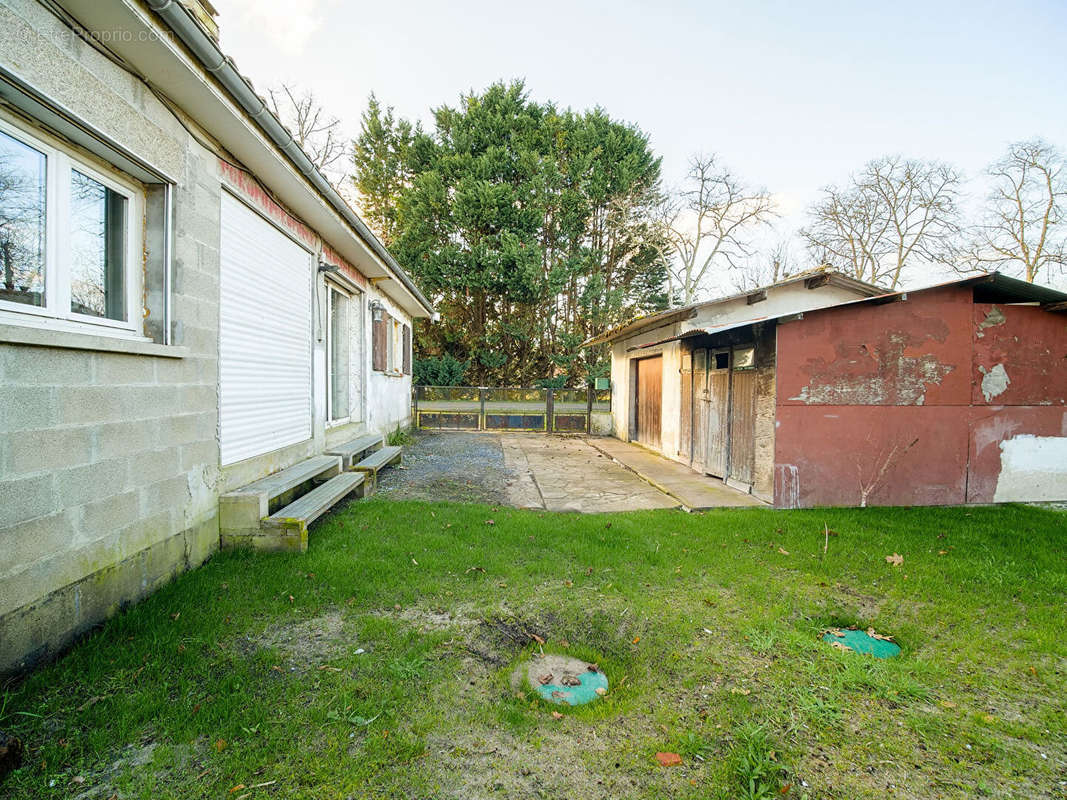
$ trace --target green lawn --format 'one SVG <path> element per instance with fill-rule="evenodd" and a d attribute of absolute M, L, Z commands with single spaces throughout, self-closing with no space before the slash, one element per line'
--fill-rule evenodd
<path fill-rule="evenodd" d="M 223 554 L 112 621 L 60 661 L 5 692 L 0 724 L 27 742 L 29 762 L 0 786 L 4 798 L 420 798 L 1067 797 L 1067 515 L 1035 508 L 821 510 L 808 512 L 745 510 L 690 514 L 674 511 L 584 516 L 374 499 L 351 504 L 316 527 L 306 556 Z M 603 701 L 556 716 L 508 678 L 518 659 L 538 649 L 530 635 L 546 638 L 545 649 L 599 662 L 613 684 Z M 825 627 L 869 624 L 896 637 L 904 652 L 888 662 L 837 650 L 818 639 Z M 659 751 L 680 753 L 683 766 L 658 766 Z"/>

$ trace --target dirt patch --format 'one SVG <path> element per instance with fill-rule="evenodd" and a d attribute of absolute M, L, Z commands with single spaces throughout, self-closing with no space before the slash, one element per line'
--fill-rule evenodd
<path fill-rule="evenodd" d="M 256 649 L 277 649 L 292 671 L 313 669 L 324 661 L 355 650 L 360 646 L 353 637 L 344 631 L 344 618 L 339 610 L 331 610 L 324 614 L 307 620 L 269 628 L 260 636 L 250 641 Z"/>

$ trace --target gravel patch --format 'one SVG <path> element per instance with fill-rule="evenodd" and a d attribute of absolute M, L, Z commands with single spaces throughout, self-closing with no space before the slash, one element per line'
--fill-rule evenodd
<path fill-rule="evenodd" d="M 378 492 L 399 499 L 507 504 L 508 500 L 506 484 L 513 474 L 506 466 L 499 435 L 457 432 L 440 433 L 417 431 L 415 444 L 405 447 L 402 468 L 392 467 L 379 473 Z"/>

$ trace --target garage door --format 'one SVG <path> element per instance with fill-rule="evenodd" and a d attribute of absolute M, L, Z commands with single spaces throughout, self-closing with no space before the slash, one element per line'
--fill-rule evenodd
<path fill-rule="evenodd" d="M 221 218 L 220 279 L 220 444 L 222 464 L 227 465 L 309 439 L 312 434 L 312 256 L 277 228 L 230 195 L 223 192 Z"/>

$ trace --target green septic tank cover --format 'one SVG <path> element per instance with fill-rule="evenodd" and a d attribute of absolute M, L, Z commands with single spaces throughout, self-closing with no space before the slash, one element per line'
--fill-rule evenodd
<path fill-rule="evenodd" d="M 871 627 L 865 631 L 854 629 L 831 628 L 823 634 L 822 639 L 837 648 L 851 650 L 858 653 L 871 655 L 877 658 L 884 659 L 894 657 L 900 654 L 901 648 L 887 637 L 877 634 Z"/>
<path fill-rule="evenodd" d="M 544 655 L 536 654 L 530 661 L 520 667 L 517 673 L 525 676 L 526 680 L 542 698 L 551 703 L 573 705 L 580 705 L 592 702 L 606 694 L 609 686 L 607 676 L 594 664 L 570 657 L 550 654 Z"/>

